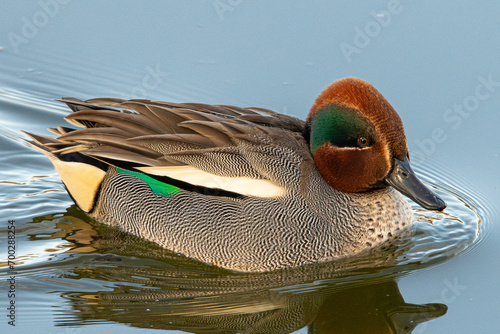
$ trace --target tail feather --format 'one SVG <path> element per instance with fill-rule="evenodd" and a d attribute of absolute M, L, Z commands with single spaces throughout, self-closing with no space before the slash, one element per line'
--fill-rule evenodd
<path fill-rule="evenodd" d="M 91 158 L 75 152 L 68 154 L 62 155 L 58 153 L 56 146 L 63 143 L 54 138 L 42 135 L 34 134 L 22 131 L 33 140 L 25 140 L 30 145 L 47 156 L 54 166 L 69 193 L 77 205 L 83 210 L 87 212 L 91 212 L 94 206 L 102 182 L 105 176 L 106 172 L 103 168 L 103 163 Z"/>

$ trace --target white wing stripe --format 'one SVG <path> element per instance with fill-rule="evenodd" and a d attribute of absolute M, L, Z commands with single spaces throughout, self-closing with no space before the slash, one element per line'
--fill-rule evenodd
<path fill-rule="evenodd" d="M 286 189 L 271 181 L 260 179 L 255 179 L 247 177 L 225 177 L 212 174 L 191 166 L 168 166 L 166 167 L 141 167 L 135 168 L 141 171 L 147 173 L 160 176 L 165 176 L 199 186 L 211 188 L 217 188 L 237 193 L 248 196 L 271 198 L 285 195 Z"/>

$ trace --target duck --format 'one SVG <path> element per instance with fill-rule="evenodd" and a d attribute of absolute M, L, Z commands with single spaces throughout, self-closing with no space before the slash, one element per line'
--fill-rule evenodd
<path fill-rule="evenodd" d="M 317 96 L 305 121 L 264 108 L 194 103 L 178 103 L 138 99 L 96 98 L 87 100 L 65 97 L 58 99 L 72 110 L 64 119 L 75 127 L 59 126 L 47 129 L 58 137 L 25 132 L 30 138 L 26 141 L 50 159 L 70 196 L 79 208 L 98 222 L 112 226 L 157 244 L 173 252 L 211 265 L 238 272 L 262 272 L 292 268 L 353 256 L 397 239 L 415 219 L 407 197 L 426 209 L 442 211 L 447 205 L 436 193 L 420 181 L 411 167 L 406 137 L 401 119 L 389 102 L 369 83 L 361 79 L 350 77 L 334 81 Z"/>

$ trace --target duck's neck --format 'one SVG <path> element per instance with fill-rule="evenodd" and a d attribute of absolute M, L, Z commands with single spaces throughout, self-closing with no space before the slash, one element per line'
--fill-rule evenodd
<path fill-rule="evenodd" d="M 316 196 L 312 206 L 316 213 L 325 223 L 334 235 L 334 247 L 335 256 L 354 253 L 392 239 L 414 221 L 413 211 L 406 198 L 392 187 L 368 192 L 348 194 L 337 191 L 324 182 L 313 186 Z M 318 188 L 322 188 L 321 193 L 327 196 L 317 196 Z"/>

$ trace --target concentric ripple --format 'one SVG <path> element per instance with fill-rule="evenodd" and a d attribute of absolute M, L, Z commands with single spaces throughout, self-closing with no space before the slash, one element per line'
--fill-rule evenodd
<path fill-rule="evenodd" d="M 474 188 L 459 176 L 449 172 L 448 167 L 446 176 L 441 175 L 445 167 L 441 168 L 439 163 L 433 163 L 433 169 L 423 169 L 418 175 L 448 203 L 447 208 L 442 212 L 424 210 L 417 205 L 413 204 L 416 220 L 413 226 L 414 233 L 409 242 L 409 248 L 403 256 L 403 263 L 417 262 L 423 264 L 431 264 L 446 260 L 466 251 L 472 250 L 486 235 L 488 218 L 491 214 L 485 209 L 491 207 L 481 195 L 475 192 Z M 440 178 L 440 182 L 433 181 L 436 177 Z"/>

